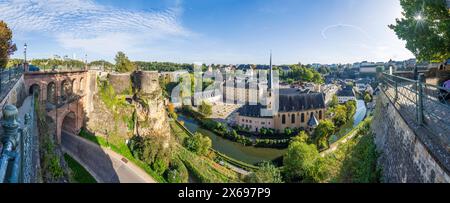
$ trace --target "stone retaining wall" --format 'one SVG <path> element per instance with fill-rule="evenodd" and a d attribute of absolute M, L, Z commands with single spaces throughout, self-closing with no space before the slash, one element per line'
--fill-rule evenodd
<path fill-rule="evenodd" d="M 121 94 L 128 90 L 131 90 L 131 84 L 132 86 L 131 80 L 130 73 L 125 73 L 121 74 L 117 73 L 110 73 L 108 76 L 108 80 L 110 85 L 112 86 L 115 91 L 116 94 Z"/>
<path fill-rule="evenodd" d="M 394 183 L 445 183 L 450 183 L 449 170 L 431 153 L 449 153 L 447 152 L 435 152 L 425 145 L 425 137 L 428 136 L 426 131 L 420 128 L 414 129 L 410 127 L 384 93 L 380 93 L 378 101 L 375 116 L 373 121 L 372 128 L 375 134 L 375 141 L 377 149 L 380 153 L 379 164 L 383 168 L 382 177 L 383 182 Z"/>
<path fill-rule="evenodd" d="M 0 103 L 0 119 L 3 116 L 1 110 L 6 104 L 10 104 L 14 105 L 19 108 L 20 107 L 21 107 L 23 103 L 27 96 L 27 92 L 28 93 L 25 86 L 24 78 L 25 77 L 21 76 L 8 93 L 3 99 Z"/>

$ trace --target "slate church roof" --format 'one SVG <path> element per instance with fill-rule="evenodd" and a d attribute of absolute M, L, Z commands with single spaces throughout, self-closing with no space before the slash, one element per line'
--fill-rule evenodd
<path fill-rule="evenodd" d="M 323 93 L 304 93 L 298 92 L 294 88 L 290 89 L 280 90 L 279 95 L 279 107 L 278 112 L 294 112 L 325 108 L 326 108 L 325 101 Z M 266 108 L 266 107 L 260 104 L 256 105 L 248 105 L 248 104 L 241 107 L 238 111 L 240 116 L 257 117 L 261 117 L 261 109 Z"/>

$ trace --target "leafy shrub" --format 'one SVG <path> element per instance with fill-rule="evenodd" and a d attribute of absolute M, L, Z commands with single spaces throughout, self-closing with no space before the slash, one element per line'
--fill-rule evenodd
<path fill-rule="evenodd" d="M 174 158 L 170 163 L 169 169 L 167 173 L 167 179 L 169 183 L 184 183 L 188 182 L 189 175 L 188 172 L 187 168 L 185 166 L 182 161 L 177 158 Z"/>
<path fill-rule="evenodd" d="M 202 133 L 195 133 L 194 136 L 191 136 L 184 140 L 184 146 L 189 150 L 199 155 L 206 155 L 211 147 L 212 146 L 212 142 L 210 138 L 201 134 Z"/>
<path fill-rule="evenodd" d="M 253 172 L 245 176 L 244 181 L 248 183 L 283 183 L 282 179 L 281 174 L 279 169 L 272 164 L 268 162 L 263 162 L 260 167 L 256 172 Z"/>
<path fill-rule="evenodd" d="M 136 136 L 130 140 L 130 149 L 134 157 L 138 159 L 143 161 L 149 165 L 159 174 L 163 174 L 168 167 L 170 159 L 171 148 L 165 146 L 165 139 L 162 137 L 158 137 L 154 136 L 150 137 L 142 137 Z"/>

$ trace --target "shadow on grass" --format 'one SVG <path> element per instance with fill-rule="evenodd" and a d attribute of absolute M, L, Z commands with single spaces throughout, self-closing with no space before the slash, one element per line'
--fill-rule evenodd
<path fill-rule="evenodd" d="M 97 182 L 93 176 L 79 163 L 73 158 L 69 155 L 68 154 L 64 154 L 64 158 L 72 172 L 71 176 L 74 182 L 75 181 L 77 183 L 97 183 Z"/>

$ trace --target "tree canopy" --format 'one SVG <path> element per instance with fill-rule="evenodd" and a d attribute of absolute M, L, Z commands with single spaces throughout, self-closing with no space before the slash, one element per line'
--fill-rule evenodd
<path fill-rule="evenodd" d="M 329 137 L 333 134 L 335 130 L 335 126 L 333 122 L 330 120 L 323 120 L 323 122 L 322 120 L 316 129 L 315 128 L 314 135 L 314 140 L 317 145 L 320 149 L 324 149 L 328 147 L 328 143 Z"/>
<path fill-rule="evenodd" d="M 339 103 L 338 104 L 338 99 L 337 95 L 333 95 L 332 99 L 329 105 L 329 107 L 333 108 L 337 106 Z"/>
<path fill-rule="evenodd" d="M 450 12 L 444 0 L 399 0 L 403 9 L 402 13 L 404 17 L 400 19 L 396 19 L 396 23 L 388 26 L 394 30 L 399 38 L 406 41 L 406 48 L 410 50 L 415 55 L 418 60 L 436 61 L 440 62 L 450 57 Z"/>
<path fill-rule="evenodd" d="M 289 144 L 288 150 L 284 157 L 283 161 L 284 165 L 283 170 L 285 177 L 288 182 L 318 182 L 323 179 L 322 161 L 318 151 L 314 144 L 308 144 L 304 142 L 298 141 L 294 141 Z"/>
<path fill-rule="evenodd" d="M 203 101 L 202 102 L 199 106 L 198 108 L 200 113 L 201 113 L 206 117 L 208 117 L 212 115 L 212 105 L 207 103 L 208 102 Z"/>
<path fill-rule="evenodd" d="M 244 178 L 246 183 L 283 183 L 282 179 L 281 174 L 279 169 L 272 164 L 268 162 L 263 162 L 260 167 L 256 172 L 251 173 Z"/>
<path fill-rule="evenodd" d="M 341 126 L 345 124 L 348 120 L 347 113 L 347 109 L 345 105 L 337 105 L 334 109 L 334 113 L 333 122 L 334 122 L 336 126 Z"/>
<path fill-rule="evenodd" d="M 142 70 L 157 71 L 169 71 L 186 70 L 190 71 L 193 70 L 193 64 L 182 64 L 167 62 L 152 62 L 136 61 L 134 63 L 138 69 Z"/>
<path fill-rule="evenodd" d="M 58 59 L 35 59 L 31 60 L 31 64 L 32 64 L 39 67 L 44 68 L 50 69 L 51 68 L 65 67 L 69 68 L 71 67 L 80 68 L 85 66 L 85 64 L 83 61 L 68 59 L 64 60 Z"/>
<path fill-rule="evenodd" d="M 297 81 L 312 82 L 316 83 L 321 84 L 324 82 L 322 77 L 320 73 L 313 69 L 302 65 L 295 64 L 290 66 L 291 70 L 291 71 L 282 75 L 281 76 L 282 79 L 287 80 L 292 79 L 290 80 Z"/>
<path fill-rule="evenodd" d="M 193 136 L 188 137 L 184 142 L 184 146 L 189 150 L 199 155 L 206 155 L 211 147 L 212 146 L 212 142 L 210 138 L 201 134 L 201 133 L 196 132 Z"/>
<path fill-rule="evenodd" d="M 114 66 L 115 65 L 107 61 L 103 60 L 96 60 L 98 61 L 93 61 L 89 63 L 89 66 L 100 67 L 104 67 L 104 69 L 109 70 L 113 68 Z"/>
<path fill-rule="evenodd" d="M 12 55 L 17 49 L 16 45 L 13 43 L 12 38 L 12 31 L 4 21 L 0 21 L 0 68 L 4 68 L 7 66 L 10 55 Z"/>
<path fill-rule="evenodd" d="M 123 52 L 118 52 L 115 58 L 116 66 L 116 71 L 121 73 L 130 72 L 134 71 L 135 68 L 134 65 Z"/>

